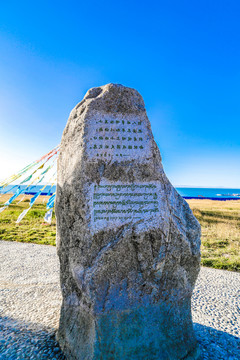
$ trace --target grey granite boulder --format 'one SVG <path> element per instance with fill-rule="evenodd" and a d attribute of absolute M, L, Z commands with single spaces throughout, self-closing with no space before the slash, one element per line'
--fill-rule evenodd
<path fill-rule="evenodd" d="M 61 285 L 63 300 L 57 340 L 68 359 L 94 360 L 105 359 L 138 360 L 199 359 L 199 351 L 193 329 L 191 314 L 191 295 L 200 267 L 200 226 L 188 205 L 172 186 L 164 173 L 158 148 L 154 140 L 142 97 L 136 90 L 119 85 L 109 84 L 101 87 L 90 89 L 84 98 L 72 111 L 63 134 L 58 164 L 58 179 L 56 203 L 57 227 L 57 248 L 60 261 Z"/>

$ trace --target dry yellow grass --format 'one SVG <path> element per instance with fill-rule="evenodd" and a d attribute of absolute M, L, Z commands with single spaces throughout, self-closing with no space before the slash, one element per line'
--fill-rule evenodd
<path fill-rule="evenodd" d="M 200 222 L 202 229 L 202 244 L 201 248 L 202 256 L 202 264 L 206 266 L 237 271 L 240 271 L 240 200 L 226 201 L 202 200 L 187 200 L 194 214 Z"/>
<path fill-rule="evenodd" d="M 23 201 L 26 203 L 30 201 L 30 199 L 34 196 L 32 195 L 19 195 L 15 201 L 14 200 L 14 204 L 16 204 L 24 197 Z M 0 194 L 0 203 L 2 207 L 2 204 L 6 202 L 13 194 Z M 38 196 L 40 197 L 36 200 L 35 204 L 42 204 L 44 200 L 45 204 L 51 196 Z"/>

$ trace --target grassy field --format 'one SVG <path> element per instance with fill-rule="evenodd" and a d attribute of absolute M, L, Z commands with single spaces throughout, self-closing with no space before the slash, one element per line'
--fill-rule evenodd
<path fill-rule="evenodd" d="M 202 244 L 201 248 L 202 258 L 202 265 L 210 267 L 235 271 L 240 271 L 240 200 L 226 201 L 200 200 L 187 200 L 194 214 L 200 222 L 202 230 Z"/>
<path fill-rule="evenodd" d="M 16 201 L 0 214 L 0 240 L 16 241 L 21 242 L 31 242 L 39 244 L 55 245 L 56 229 L 56 223 L 55 218 L 53 215 L 52 225 L 44 224 L 44 216 L 46 212 L 46 204 L 48 197 L 40 197 L 33 206 L 33 208 L 29 211 L 20 224 L 16 224 L 15 222 L 22 211 L 29 206 L 29 200 L 32 196 L 26 196 L 24 200 L 21 203 L 17 204 L 22 196 L 19 196 Z M 9 197 L 9 195 L 0 196 L 0 207 Z M 43 203 L 44 199 L 46 201 Z"/>
<path fill-rule="evenodd" d="M 240 271 L 240 201 L 222 201 L 202 200 L 189 200 L 188 203 L 202 226 L 202 245 L 201 249 L 202 255 L 202 265 L 210 267 L 235 271 Z M 40 197 L 37 202 L 22 221 L 20 225 L 16 225 L 15 222 L 22 211 L 29 206 L 29 197 L 26 197 L 21 203 L 17 204 L 21 197 L 20 197 L 11 206 L 0 214 L 0 240 L 4 240 L 24 242 L 33 242 L 39 244 L 55 245 L 56 225 L 55 217 L 53 215 L 53 220 L 51 225 L 44 224 L 43 220 L 46 209 L 47 197 Z M 3 204 L 9 197 L 9 195 L 0 196 L 0 204 Z"/>

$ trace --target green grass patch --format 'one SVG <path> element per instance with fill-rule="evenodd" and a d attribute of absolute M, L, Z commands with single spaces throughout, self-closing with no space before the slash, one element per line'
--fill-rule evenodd
<path fill-rule="evenodd" d="M 29 206 L 29 199 L 17 205 L 16 203 L 15 203 L 1 213 L 0 214 L 0 240 L 14 241 L 32 243 L 50 245 L 55 245 L 56 231 L 56 224 L 54 212 L 53 214 L 52 225 L 44 224 L 44 216 L 46 212 L 46 203 L 44 204 L 40 201 L 31 209 L 23 219 L 20 224 L 16 224 L 16 221 L 21 212 Z"/>

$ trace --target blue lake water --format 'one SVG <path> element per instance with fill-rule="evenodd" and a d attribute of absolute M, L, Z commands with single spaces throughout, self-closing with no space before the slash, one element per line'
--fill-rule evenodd
<path fill-rule="evenodd" d="M 240 199 L 240 188 L 236 189 L 230 188 L 205 188 L 183 187 L 176 187 L 179 194 L 185 198 L 205 198 L 217 200 Z M 43 185 L 32 186 L 27 188 L 27 185 L 21 185 L 20 188 L 25 189 L 27 194 L 33 195 L 42 189 Z M 14 185 L 10 185 L 1 190 L 0 188 L 0 193 L 14 193 L 17 191 L 18 185 L 13 188 Z M 56 190 L 56 186 L 51 187 L 49 185 L 43 190 L 42 195 L 52 195 Z"/>
<path fill-rule="evenodd" d="M 33 195 L 40 191 L 44 186 L 44 185 L 31 186 L 27 187 L 27 185 L 19 185 L 21 186 L 15 185 L 9 185 L 2 189 L 0 187 L 0 194 L 3 193 L 16 193 L 16 192 L 18 188 L 27 190 L 24 192 L 23 193 L 31 195 Z M 42 195 L 51 195 L 56 191 L 56 187 L 55 184 L 52 188 L 50 185 L 47 185 L 45 189 L 44 188 L 41 194 Z"/>
<path fill-rule="evenodd" d="M 184 197 L 185 198 L 207 198 L 217 200 L 238 199 L 240 199 L 240 188 L 236 189 L 230 188 L 203 188 L 183 187 L 178 187 L 176 188 L 180 195 Z"/>

